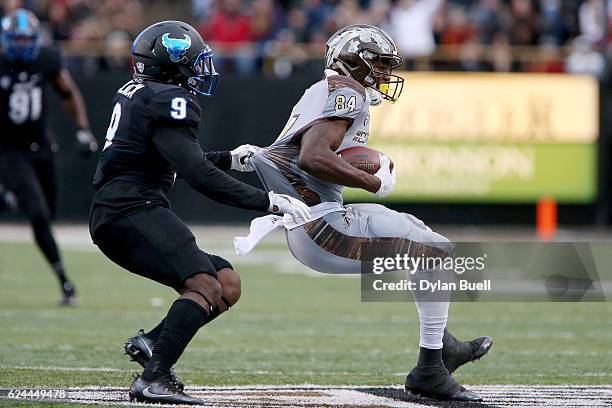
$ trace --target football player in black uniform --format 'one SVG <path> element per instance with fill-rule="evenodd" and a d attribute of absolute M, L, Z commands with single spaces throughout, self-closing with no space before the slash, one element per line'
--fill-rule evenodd
<path fill-rule="evenodd" d="M 91 153 L 97 150 L 97 144 L 89 129 L 88 118 L 81 94 L 67 70 L 62 67 L 60 54 L 55 50 L 40 46 L 40 25 L 35 15 L 28 10 L 18 9 L 2 19 L 0 67 L 0 179 L 6 188 L 15 194 L 19 207 L 26 215 L 31 223 L 36 241 L 59 280 L 62 291 L 62 304 L 73 304 L 75 300 L 75 288 L 66 276 L 57 246 L 50 227 L 50 221 L 54 213 L 56 193 L 54 155 L 56 148 L 45 128 L 46 100 L 46 86 L 50 83 L 62 98 L 66 109 L 78 127 L 77 138 L 79 146 L 83 152 Z"/>
<path fill-rule="evenodd" d="M 148 27 L 134 41 L 132 52 L 135 69 L 134 79 L 119 89 L 114 99 L 110 123 L 94 179 L 95 194 L 90 221 L 92 239 L 106 256 L 127 270 L 175 289 L 181 295 L 172 305 L 164 319 L 148 333 L 141 332 L 128 340 L 125 349 L 145 370 L 134 380 L 129 393 L 131 400 L 158 403 L 201 404 L 201 400 L 183 393 L 183 385 L 171 369 L 197 331 L 236 303 L 241 293 L 239 277 L 228 260 L 200 251 L 190 230 L 169 208 L 168 194 L 177 175 L 183 178 L 192 188 L 216 201 L 245 209 L 289 213 L 296 221 L 310 218 L 308 207 L 300 201 L 284 195 L 265 192 L 236 180 L 223 171 L 245 167 L 244 159 L 252 152 L 243 147 L 230 152 L 203 152 L 197 139 L 201 110 L 195 94 L 212 95 L 219 79 L 212 62 L 212 51 L 193 27 L 180 21 L 164 21 Z"/>

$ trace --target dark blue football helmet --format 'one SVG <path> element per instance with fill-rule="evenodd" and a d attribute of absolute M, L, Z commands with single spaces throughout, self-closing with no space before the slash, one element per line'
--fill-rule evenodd
<path fill-rule="evenodd" d="M 3 18 L 1 22 L 2 30 L 0 34 L 0 42 L 3 48 L 3 53 L 9 60 L 30 62 L 36 58 L 40 50 L 40 24 L 38 19 L 31 11 L 24 9 L 17 9 Z"/>
<path fill-rule="evenodd" d="M 134 66 L 134 77 L 135 81 L 151 80 L 179 85 L 199 94 L 209 96 L 214 95 L 219 79 L 219 75 L 215 70 L 212 58 L 213 54 L 212 50 L 204 41 L 195 28 L 181 21 L 163 21 L 150 26 L 140 33 L 135 40 L 131 50 Z"/>

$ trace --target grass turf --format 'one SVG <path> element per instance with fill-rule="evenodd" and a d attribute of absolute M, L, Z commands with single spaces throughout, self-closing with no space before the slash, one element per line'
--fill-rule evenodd
<path fill-rule="evenodd" d="M 418 326 L 415 306 L 410 303 L 360 303 L 359 279 L 336 277 L 321 278 L 284 273 L 261 266 L 248 266 L 248 257 L 233 259 L 243 279 L 243 297 L 237 306 L 197 334 L 177 366 L 178 373 L 190 385 L 288 384 L 292 383 L 398 385 L 415 363 L 418 350 Z M 138 367 L 121 354 L 123 341 L 141 327 L 151 328 L 164 314 L 175 296 L 169 289 L 125 272 L 97 252 L 67 250 L 63 252 L 69 274 L 75 279 L 81 305 L 73 308 L 61 308 L 55 305 L 59 292 L 56 283 L 34 245 L 2 243 L 0 249 L 0 387 L 128 386 Z M 611 303 L 464 303 L 451 305 L 449 328 L 460 338 L 488 334 L 494 337 L 493 350 L 482 360 L 459 369 L 456 379 L 469 384 L 612 384 L 612 331 L 610 327 Z"/>

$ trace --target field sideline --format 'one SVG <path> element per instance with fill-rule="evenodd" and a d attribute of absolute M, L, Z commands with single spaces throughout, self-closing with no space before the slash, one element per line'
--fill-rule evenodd
<path fill-rule="evenodd" d="M 231 235 L 246 229 L 197 228 L 196 233 L 203 248 L 229 257 L 243 278 L 243 297 L 237 306 L 198 334 L 177 366 L 177 372 L 195 391 L 227 393 L 225 387 L 245 386 L 219 402 L 219 406 L 247 406 L 237 395 L 262 394 L 257 385 L 314 384 L 315 391 L 283 391 L 283 399 L 289 393 L 304 395 L 310 392 L 335 393 L 335 386 L 351 386 L 381 389 L 393 394 L 415 362 L 418 349 L 417 311 L 412 303 L 360 303 L 359 279 L 313 274 L 292 260 L 279 235 L 267 240 L 252 256 L 238 257 L 232 254 Z M 29 241 L 29 230 L 24 226 L 0 225 L 0 328 L 0 388 L 29 387 L 127 387 L 138 367 L 121 355 L 121 347 L 125 339 L 141 327 L 149 328 L 161 318 L 174 297 L 169 290 L 123 271 L 109 261 L 90 244 L 84 226 L 58 228 L 68 272 L 75 280 L 80 297 L 79 307 L 63 309 L 56 306 L 58 288 L 37 250 Z M 600 386 L 595 388 L 580 387 L 585 405 L 612 404 L 612 368 L 612 331 L 610 327 L 612 303 L 482 303 L 452 305 L 449 327 L 459 338 L 487 334 L 496 339 L 491 353 L 480 362 L 461 368 L 456 376 L 461 382 L 497 392 L 502 403 L 504 386 L 510 384 L 559 386 L 564 384 Z M 368 406 L 422 406 L 413 402 L 398 402 L 394 405 L 372 398 Z M 63 404 L 27 402 L 15 406 L 59 406 Z M 306 398 L 300 406 L 320 406 L 325 402 L 308 403 Z M 14 401 L 0 400 L 0 406 L 14 406 Z M 560 396 L 551 406 L 572 398 Z M 560 393 L 565 387 L 553 387 L 550 392 Z M 353 406 L 346 401 L 332 406 Z M 547 396 L 547 388 L 534 393 Z"/>

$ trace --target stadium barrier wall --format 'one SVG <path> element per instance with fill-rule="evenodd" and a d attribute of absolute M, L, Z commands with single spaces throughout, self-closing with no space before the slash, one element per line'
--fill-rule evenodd
<path fill-rule="evenodd" d="M 224 76 L 215 98 L 201 98 L 204 113 L 200 133 L 200 141 L 206 150 L 224 150 L 245 143 L 267 145 L 273 141 L 284 125 L 293 105 L 316 78 L 306 78 L 283 80 L 260 78 L 234 78 Z M 57 218 L 63 221 L 85 221 L 88 216 L 93 190 L 91 183 L 96 163 L 96 157 L 85 159 L 79 157 L 75 149 L 74 136 L 75 129 L 65 113 L 61 111 L 59 100 L 54 94 L 50 96 L 48 117 L 49 125 L 60 147 L 57 157 L 59 180 L 58 209 Z M 439 200 L 409 200 L 389 203 L 391 207 L 412 213 L 430 223 L 533 223 L 535 215 L 534 204 L 503 202 L 489 203 L 474 201 L 465 203 Z M 612 115 L 608 114 L 612 106 L 612 93 L 602 88 L 600 102 L 600 122 L 598 184 L 599 195 L 594 203 L 562 204 L 559 208 L 560 222 L 580 224 L 607 223 L 609 219 L 608 196 L 608 159 L 611 155 L 608 141 L 610 129 L 606 122 Z M 186 221 L 208 223 L 234 223 L 247 221 L 258 214 L 217 204 L 190 190 L 183 181 L 178 181 L 172 193 L 173 207 Z M 129 75 L 99 74 L 94 77 L 78 76 L 77 80 L 87 104 L 92 130 L 100 142 L 104 137 L 108 125 L 114 92 L 129 79 Z M 236 174 L 240 178 L 254 185 L 259 185 L 259 180 L 252 174 Z M 16 219 L 15 215 L 0 214 L 3 219 Z M 367 197 L 356 196 L 355 200 L 367 200 Z M 410 86 L 408 82 L 405 92 L 410 93 Z"/>

